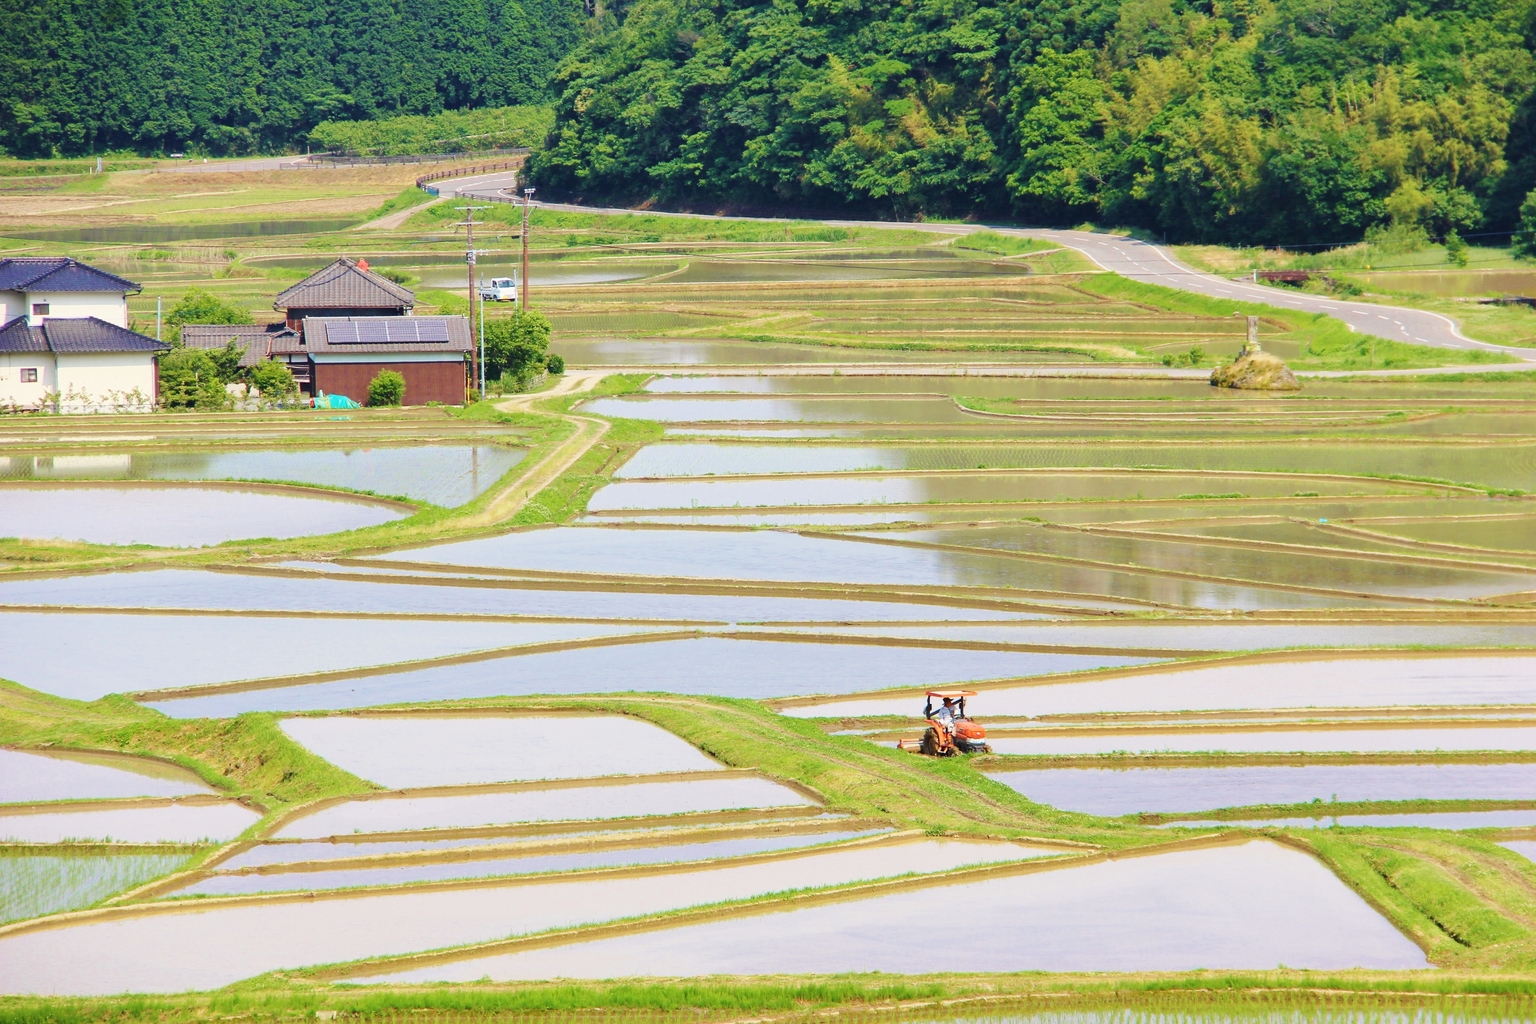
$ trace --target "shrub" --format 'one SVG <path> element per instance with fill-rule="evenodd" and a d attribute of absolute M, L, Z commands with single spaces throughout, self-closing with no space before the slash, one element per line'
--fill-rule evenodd
<path fill-rule="evenodd" d="M 274 404 L 292 401 L 297 395 L 299 390 L 298 385 L 288 365 L 278 360 L 267 360 L 254 367 L 251 373 L 251 384 L 259 391 L 264 402 Z"/>
<path fill-rule="evenodd" d="M 171 329 L 171 342 L 179 341 L 180 327 L 185 324 L 252 324 L 253 320 L 249 312 L 205 291 L 193 288 L 166 315 L 165 322 Z"/>
<path fill-rule="evenodd" d="M 550 353 L 546 359 L 546 369 L 549 374 L 558 376 L 564 373 L 565 365 L 563 357 L 558 354 Z"/>
<path fill-rule="evenodd" d="M 487 379 L 526 379 L 536 374 L 546 363 L 546 355 L 551 333 L 551 322 L 539 312 L 519 310 L 510 317 L 485 321 L 485 355 Z"/>
<path fill-rule="evenodd" d="M 177 346 L 160 358 L 159 367 L 161 402 L 166 408 L 195 408 L 199 410 L 221 410 L 230 406 L 230 398 L 225 389 L 225 381 L 218 366 L 207 350 Z"/>
<path fill-rule="evenodd" d="M 371 381 L 368 388 L 368 405 L 372 407 L 389 406 L 398 406 L 402 403 L 406 386 L 404 377 L 396 371 L 386 369 L 379 372 Z"/>

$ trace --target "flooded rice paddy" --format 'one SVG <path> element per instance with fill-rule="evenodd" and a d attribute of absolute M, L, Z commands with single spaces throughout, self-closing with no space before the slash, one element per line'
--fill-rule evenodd
<path fill-rule="evenodd" d="M 49 852 L 11 849 L 0 853 L 0 924 L 85 908 L 107 898 L 177 869 L 190 859 L 186 852 L 148 853 L 109 853 L 98 850 Z"/>
<path fill-rule="evenodd" d="M 1139 813 L 1187 813 L 1243 806 L 1300 804 L 1312 801 L 1337 802 L 1423 800 L 1527 800 L 1536 792 L 1536 763 L 1503 764 L 1425 764 L 1281 765 L 1204 767 L 1064 768 L 992 773 L 992 777 L 1034 801 L 1065 810 L 1108 817 Z"/>
<path fill-rule="evenodd" d="M 1336 828 L 1417 828 L 1449 830 L 1529 828 L 1536 825 L 1536 809 L 1508 810 L 1388 813 L 1320 814 L 1316 817 L 1301 816 L 1212 821 L 1195 819 L 1167 822 L 1157 827 L 1168 828 Z"/>
<path fill-rule="evenodd" d="M 391 893 L 331 899 L 236 903 L 213 907 L 171 904 L 158 913 L 110 918 L 0 937 L 0 990 L 8 993 L 89 995 L 215 988 L 271 970 L 436 949 L 751 897 L 805 887 L 808 880 L 826 887 L 914 873 L 945 873 L 967 865 L 1008 862 L 1038 856 L 1040 851 L 1011 844 L 934 840 L 808 853 L 799 857 L 751 864 L 714 866 L 656 878 L 647 876 L 456 888 L 444 891 Z M 84 961 L 94 966 L 88 973 L 77 968 Z"/>
<path fill-rule="evenodd" d="M 191 772 L 176 765 L 144 758 L 82 755 L 75 757 L 0 749 L 0 804 L 143 797 L 173 797 L 213 791 Z"/>
<path fill-rule="evenodd" d="M 600 624 L 425 621 L 420 620 L 263 617 L 234 615 L 174 615 L 0 612 L 0 628 L 30 637 L 33 642 L 0 647 L 0 675 L 38 690 L 73 699 L 92 700 L 107 694 L 215 684 L 272 677 L 303 676 L 533 644 L 569 642 L 645 631 L 644 627 Z M 164 658 L 167 649 L 182 651 L 181 658 Z"/>
<path fill-rule="evenodd" d="M 1168 752 L 1361 753 L 1435 751 L 1475 751 L 1520 752 L 1536 750 L 1536 726 L 1489 723 L 1477 726 L 1338 728 L 1254 728 L 1246 731 L 1196 728 L 1166 731 L 1120 729 L 1112 732 L 1083 731 L 1075 735 L 989 736 L 990 747 L 998 754 L 1053 755 Z"/>
<path fill-rule="evenodd" d="M 1333 660 L 1300 655 L 1286 660 L 1218 664 L 1147 673 L 1125 673 L 1102 679 L 1065 680 L 1019 687 L 988 688 L 978 700 L 976 709 L 991 715 L 1035 716 L 1297 708 L 1444 707 L 1536 704 L 1536 658 L 1528 654 L 1505 656 L 1491 654 L 1484 656 L 1359 657 Z M 913 713 L 921 693 L 795 705 L 784 712 L 797 717 L 856 717 Z"/>
<path fill-rule="evenodd" d="M 281 723 L 285 733 L 318 755 L 359 777 L 391 789 L 615 775 L 718 771 L 724 766 L 673 734 L 639 719 L 599 715 L 467 717 L 414 716 L 291 718 Z"/>
<path fill-rule="evenodd" d="M 280 450 L 101 455 L 97 454 L 0 457 L 0 479 L 91 480 L 234 480 L 303 483 L 417 500 L 450 507 L 464 504 L 485 491 L 521 460 L 525 452 L 496 445 L 429 445 L 406 447 L 374 447 L 358 449 Z"/>
<path fill-rule="evenodd" d="M 0 808 L 0 842 L 35 843 L 62 843 L 74 840 L 131 843 L 191 843 L 227 840 L 235 837 L 257 822 L 262 816 L 256 811 L 234 802 L 178 803 L 166 805 L 125 806 L 107 809 L 69 810 L 17 813 Z"/>
<path fill-rule="evenodd" d="M 480 979 L 604 978 L 759 973 L 991 971 L 1126 971 L 1211 969 L 1338 968 L 1419 969 L 1428 966 L 1424 954 L 1318 862 L 1298 852 L 1261 841 L 1237 846 L 1165 853 L 822 906 L 706 923 L 434 966 L 366 979 L 386 983 Z M 952 929 L 944 943 L 933 943 L 925 928 L 912 926 L 937 906 L 963 908 L 968 927 Z"/>
<path fill-rule="evenodd" d="M 368 502 L 234 489 L 91 486 L 53 486 L 41 488 L 14 484 L 0 487 L 0 511 L 10 535 L 31 539 L 75 541 L 109 545 L 149 545 L 165 547 L 200 547 L 237 539 L 286 538 L 361 529 L 404 518 L 406 511 Z"/>
<path fill-rule="evenodd" d="M 582 870 L 699 862 L 818 846 L 879 834 L 874 832 L 831 832 L 806 835 L 769 836 L 643 847 L 536 855 L 488 857 L 484 859 L 444 861 L 338 870 L 293 870 L 276 873 L 219 873 L 163 894 L 171 896 L 218 896 L 405 885 L 466 879 L 533 875 Z"/>
<path fill-rule="evenodd" d="M 613 692 L 664 692 L 762 698 L 901 685 L 926 687 L 980 679 L 1012 678 L 1098 668 L 1145 664 L 1156 659 L 1111 653 L 1097 654 L 999 651 L 717 638 L 702 638 L 573 649 L 304 684 L 156 701 L 150 705 L 173 717 L 226 717 L 252 710 L 301 711 L 366 707 L 393 703 L 513 695 Z"/>
<path fill-rule="evenodd" d="M 443 796 L 408 796 L 351 800 L 285 822 L 273 834 L 278 837 L 309 839 L 352 834 L 430 829 L 477 828 L 517 823 L 645 817 L 769 807 L 812 806 L 814 801 L 794 790 L 762 778 L 735 778 L 515 789 L 510 791 Z"/>

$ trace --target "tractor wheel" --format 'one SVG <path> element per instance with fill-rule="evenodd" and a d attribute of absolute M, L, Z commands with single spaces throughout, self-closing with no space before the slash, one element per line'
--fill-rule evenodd
<path fill-rule="evenodd" d="M 921 741 L 920 750 L 921 753 L 928 756 L 939 756 L 939 742 L 936 730 L 930 727 L 924 733 Z"/>

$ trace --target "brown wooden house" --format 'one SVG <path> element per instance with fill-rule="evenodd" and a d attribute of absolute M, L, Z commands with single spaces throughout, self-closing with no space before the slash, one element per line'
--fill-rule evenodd
<path fill-rule="evenodd" d="M 286 315 L 284 321 L 264 325 L 184 326 L 182 337 L 186 344 L 209 348 L 221 347 L 233 338 L 246 348 L 243 366 L 274 358 L 286 362 L 306 395 L 337 394 L 365 403 L 369 382 L 383 369 L 398 371 L 406 381 L 404 403 L 415 405 L 436 402 L 448 405 L 464 404 L 468 392 L 467 359 L 472 350 L 468 320 L 462 316 L 411 316 L 414 293 L 370 271 L 366 261 L 341 258 L 280 293 L 273 306 Z"/>

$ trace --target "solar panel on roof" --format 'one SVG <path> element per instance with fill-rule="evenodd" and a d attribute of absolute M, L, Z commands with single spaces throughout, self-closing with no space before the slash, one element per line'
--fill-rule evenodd
<path fill-rule="evenodd" d="M 440 318 L 390 317 L 328 324 L 326 337 L 329 344 L 388 344 L 411 343 L 442 343 L 450 341 L 447 322 Z"/>

